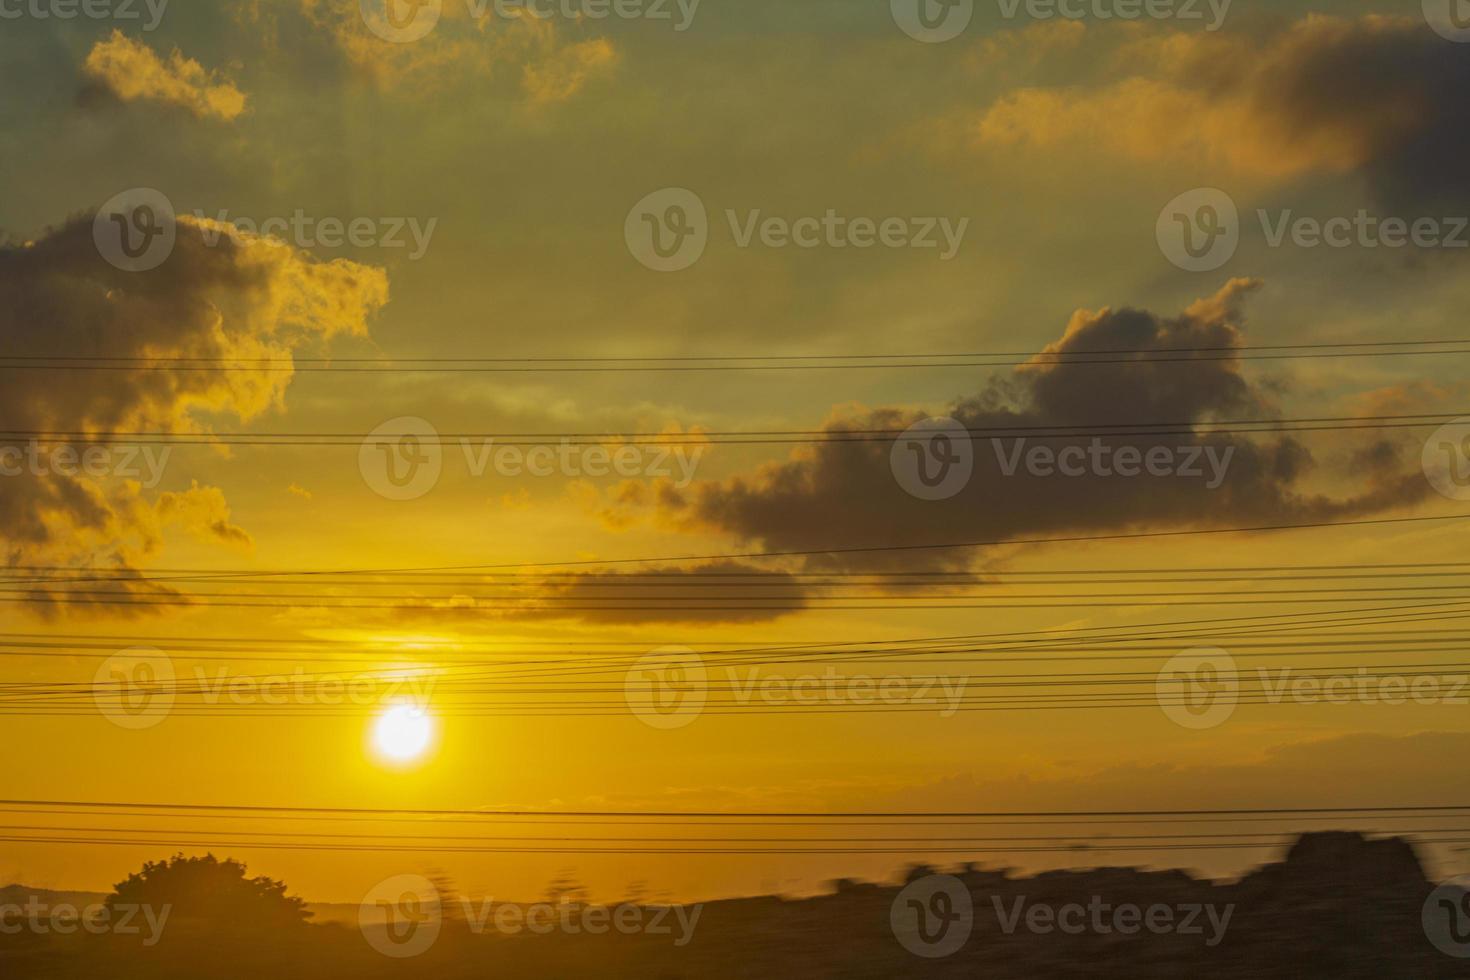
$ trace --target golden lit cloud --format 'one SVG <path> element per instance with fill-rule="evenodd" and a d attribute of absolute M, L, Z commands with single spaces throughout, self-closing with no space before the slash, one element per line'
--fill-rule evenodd
<path fill-rule="evenodd" d="M 165 492 L 159 495 L 155 508 L 161 524 L 180 526 L 197 538 L 206 542 L 226 545 L 244 551 L 253 550 L 254 542 L 247 532 L 230 522 L 230 509 L 222 491 L 216 487 L 201 487 L 195 480 L 188 490 L 180 492 Z"/>
<path fill-rule="evenodd" d="M 176 47 L 166 61 L 145 44 L 129 38 L 116 29 L 107 40 L 98 42 L 92 49 L 85 63 L 85 73 L 125 102 L 150 100 L 184 108 L 197 117 L 233 120 L 245 112 L 247 97 L 234 84 L 219 79 L 215 73 L 207 70 L 197 61 L 187 58 Z"/>
<path fill-rule="evenodd" d="M 420 94 L 437 90 L 441 85 L 468 73 L 495 78 L 503 69 L 519 67 L 520 86 L 529 102 L 543 105 L 567 100 L 579 92 L 589 79 L 608 70 L 618 61 L 618 51 L 606 38 L 567 43 L 553 21 L 529 16 L 499 17 L 491 4 L 476 14 L 469 5 L 445 4 L 433 29 L 417 39 L 402 43 L 386 40 L 373 32 L 363 17 L 358 0 L 300 0 L 302 11 L 311 23 L 330 33 L 350 63 L 384 89 L 401 94 Z"/>
<path fill-rule="evenodd" d="M 559 48 L 546 59 L 528 64 L 523 68 L 523 87 L 532 103 L 548 103 L 564 101 L 574 96 L 590 78 L 611 68 L 618 60 L 617 52 L 606 39 L 595 39 Z"/>

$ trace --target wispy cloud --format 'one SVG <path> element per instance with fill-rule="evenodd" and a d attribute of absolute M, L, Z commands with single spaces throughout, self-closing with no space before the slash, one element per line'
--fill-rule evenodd
<path fill-rule="evenodd" d="M 108 39 L 97 43 L 88 55 L 84 68 L 87 75 L 125 102 L 144 100 L 153 101 L 184 108 L 197 117 L 230 121 L 240 116 L 247 107 L 247 96 L 231 82 L 219 78 L 217 73 L 206 69 L 197 61 L 186 57 L 175 47 L 166 60 L 142 42 L 130 39 L 120 31 L 115 31 Z"/>

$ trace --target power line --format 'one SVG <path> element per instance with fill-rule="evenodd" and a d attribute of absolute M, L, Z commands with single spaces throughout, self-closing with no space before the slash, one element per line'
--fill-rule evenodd
<path fill-rule="evenodd" d="M 438 446 L 476 441 L 506 447 L 669 447 L 726 445 L 859 444 L 886 443 L 906 433 L 906 429 L 864 430 L 827 429 L 823 430 L 633 433 L 370 433 L 211 433 L 148 431 L 99 433 L 77 430 L 11 430 L 0 432 L 0 440 L 62 441 L 100 445 L 121 441 L 131 445 L 286 447 L 359 447 L 371 445 L 397 446 L 406 438 L 416 439 L 420 445 Z M 1074 425 L 968 427 L 960 429 L 975 438 L 1053 440 L 1084 439 L 1139 439 L 1153 437 L 1372 431 L 1436 427 L 1467 413 L 1453 413 L 1355 418 L 1343 423 L 1313 424 L 1311 419 L 1260 419 L 1235 423 L 1198 420 L 1174 423 L 1091 423 L 1092 428 Z"/>
<path fill-rule="evenodd" d="M 1178 602 L 1154 598 L 1131 598 L 1120 602 L 1080 601 L 1021 603 L 989 602 L 944 602 L 941 598 L 879 603 L 857 600 L 841 605 L 818 599 L 771 599 L 759 605 L 744 599 L 731 599 L 728 604 L 695 604 L 691 602 L 657 605 L 632 603 L 659 600 L 630 600 L 614 604 L 601 604 L 565 602 L 552 605 L 538 605 L 545 600 L 535 598 L 489 605 L 465 605 L 452 596 L 439 597 L 438 601 L 404 602 L 303 602 L 299 601 L 259 602 L 208 600 L 202 602 L 191 596 L 139 599 L 119 592 L 120 598 L 76 598 L 73 593 L 47 596 L 0 596 L 0 603 L 49 605 L 210 608 L 434 611 L 441 612 L 503 611 L 528 613 L 591 612 L 795 612 L 802 611 L 847 612 L 999 609 L 1016 610 L 1206 606 L 1309 605 L 1331 602 L 1377 602 L 1374 596 L 1351 598 L 1196 599 Z M 698 601 L 709 603 L 709 596 Z"/>
<path fill-rule="evenodd" d="M 703 848 L 681 847 L 550 847 L 426 846 L 380 844 L 302 843 L 270 843 L 238 840 L 126 839 L 86 837 L 48 838 L 7 836 L 0 839 L 7 843 L 206 848 L 232 847 L 274 850 L 416 853 L 531 854 L 673 855 L 875 854 L 888 855 L 1007 853 L 1074 853 L 1094 850 L 1151 852 L 1228 850 L 1265 850 L 1282 846 L 1277 842 L 1162 844 L 1143 845 L 1133 844 L 1110 845 L 1100 839 L 1095 847 L 1084 844 L 1045 847 L 1017 846 L 893 848 L 865 847 L 740 847 Z M 1418 842 L 1427 844 L 1451 844 L 1468 842 L 1470 838 L 1425 838 Z"/>
<path fill-rule="evenodd" d="M 726 590 L 732 595 L 688 594 L 621 594 L 584 596 L 553 592 L 484 593 L 452 591 L 438 595 L 414 594 L 370 594 L 341 596 L 320 592 L 180 592 L 180 600 L 239 599 L 294 600 L 303 599 L 363 599 L 404 601 L 461 600 L 550 603 L 581 602 L 590 599 L 633 603 L 656 602 L 715 602 L 758 601 L 778 604 L 771 608 L 781 608 L 790 603 L 843 603 L 883 600 L 918 604 L 954 600 L 1054 600 L 1129 599 L 1133 605 L 1149 605 L 1157 599 L 1206 599 L 1251 596 L 1281 596 L 1282 589 L 1253 589 L 1182 591 L 1072 592 L 1010 593 L 1015 584 L 995 585 L 995 593 L 960 593 L 918 594 L 907 591 L 825 594 L 800 590 L 836 588 L 801 584 L 735 584 L 694 582 L 657 584 L 625 583 L 572 583 L 579 588 L 602 589 L 617 587 L 649 589 L 683 587 Z M 1372 585 L 1326 588 L 1292 588 L 1292 596 L 1320 595 L 1342 597 L 1336 600 L 1262 599 L 1263 603 L 1295 601 L 1375 601 L 1392 593 L 1416 593 L 1403 599 L 1435 598 L 1434 593 L 1466 591 L 1466 584 L 1387 586 Z M 132 590 L 72 589 L 60 583 L 42 588 L 22 588 L 0 585 L 0 595 L 13 594 L 65 597 L 137 596 Z M 745 594 L 754 589 L 776 590 L 790 594 Z M 957 585 L 942 583 L 926 585 L 930 589 L 951 589 Z M 845 587 L 871 587 L 867 582 Z M 374 587 L 360 581 L 355 587 Z M 282 583 L 266 583 L 268 589 Z"/>
<path fill-rule="evenodd" d="M 1470 562 L 1443 561 L 1404 563 L 1345 563 L 1318 565 L 1192 566 L 1130 568 L 1102 568 L 1096 567 L 1041 570 L 999 570 L 976 572 L 954 571 L 885 570 L 863 571 L 826 570 L 816 573 L 759 570 L 735 571 L 704 570 L 636 571 L 609 573 L 576 572 L 539 575 L 537 579 L 569 578 L 579 581 L 598 578 L 745 578 L 778 577 L 799 580 L 809 575 L 831 578 L 850 577 L 910 578 L 963 577 L 982 579 L 1017 576 L 1085 575 L 1089 576 L 1166 575 L 1171 582 L 1178 575 L 1266 572 L 1285 572 L 1293 574 L 1283 577 L 1326 578 L 1337 576 L 1297 575 L 1298 572 L 1426 568 L 1432 569 L 1465 568 L 1465 572 L 1385 574 L 1381 577 L 1426 577 L 1432 574 L 1470 575 Z M 1 571 L 42 572 L 133 577 L 143 574 L 133 569 L 105 569 L 71 566 L 17 564 L 5 566 Z M 159 567 L 152 572 L 233 577 L 243 577 L 263 573 L 258 569 L 198 569 Z M 327 574 L 362 575 L 409 574 L 414 570 L 390 572 L 344 570 L 329 572 L 302 569 L 272 571 L 264 574 L 313 576 Z M 523 573 L 485 573 L 472 576 L 472 580 L 487 578 L 518 577 Z M 419 574 L 444 576 L 454 573 L 429 570 Z M 1380 577 L 1380 573 L 1375 573 L 1364 577 Z M 1235 580 L 1241 576 L 1233 576 L 1225 580 Z M 13 581 L 0 576 L 0 581 Z"/>
<path fill-rule="evenodd" d="M 1310 350 L 1462 345 L 1470 343 L 1470 339 L 1418 340 L 1353 342 L 1325 342 L 1301 344 L 1206 346 L 1171 348 L 1095 348 L 1087 350 L 1043 351 L 966 352 L 769 355 L 730 354 L 661 356 L 607 355 L 490 357 L 466 355 L 440 357 L 310 358 L 288 357 L 294 363 L 379 363 L 383 361 L 398 363 L 607 363 L 636 362 L 858 360 L 891 360 L 895 359 L 1117 355 L 1158 353 Z M 238 363 L 277 363 L 285 357 L 165 357 L 130 355 L 96 355 L 0 354 L 0 360 L 35 361 L 161 362 Z"/>
<path fill-rule="evenodd" d="M 505 844 L 568 843 L 620 843 L 662 845 L 729 844 L 910 844 L 945 844 L 1066 843 L 1073 846 L 1084 843 L 1105 846 L 1112 842 L 1134 844 L 1138 842 L 1175 843 L 1183 841 L 1221 841 L 1268 838 L 1267 844 L 1296 834 L 1290 830 L 1188 834 L 1065 834 L 988 837 L 947 836 L 941 837 L 692 837 L 563 837 L 529 836 L 508 837 L 381 834 L 360 834 L 287 831 L 233 831 L 227 833 L 241 837 L 286 837 L 325 840 L 385 840 L 390 843 L 411 841 L 462 842 L 485 842 Z M 202 834 L 197 828 L 156 829 L 105 827 L 57 827 L 46 825 L 0 825 L 0 831 L 115 834 Z M 1418 834 L 1470 834 L 1470 827 L 1443 827 L 1439 828 L 1414 828 L 1411 832 Z M 1358 832 L 1372 834 L 1404 833 L 1400 830 L 1386 831 L 1374 829 Z"/>
<path fill-rule="evenodd" d="M 896 820 L 988 820 L 992 818 L 1151 817 L 1293 817 L 1300 815 L 1329 815 L 1470 813 L 1470 804 L 1394 804 L 1357 807 L 1242 807 L 1111 810 L 884 810 L 831 811 L 669 810 L 527 810 L 521 807 L 504 810 L 468 810 L 449 808 L 355 807 L 305 807 L 298 805 L 232 804 L 182 804 L 178 802 L 80 801 L 73 799 L 0 799 L 0 807 L 60 807 L 96 810 L 157 811 L 173 810 L 194 813 L 240 813 L 374 815 L 378 817 L 503 817 L 620 818 L 655 817 L 664 820 L 721 820 L 728 817 L 749 820 L 868 820 L 887 817 Z"/>
<path fill-rule="evenodd" d="M 1470 341 L 1408 341 L 1399 343 L 1243 347 L 1157 348 L 1114 351 L 1042 351 L 1019 353 L 865 355 L 863 361 L 847 355 L 649 358 L 344 358 L 338 359 L 135 357 L 52 355 L 0 355 L 0 370 L 102 372 L 160 370 L 195 373 L 249 372 L 264 373 L 392 373 L 447 374 L 638 373 L 932 369 L 995 367 L 1167 364 L 1470 354 L 1470 347 L 1445 348 Z M 1401 347 L 1419 344 L 1419 349 L 1387 350 L 1387 346 Z"/>
<path fill-rule="evenodd" d="M 193 580 L 222 576 L 233 578 L 334 575 L 398 574 L 539 568 L 552 568 L 659 563 L 669 565 L 687 562 L 709 562 L 848 554 L 892 553 L 923 551 L 955 550 L 1018 545 L 1062 544 L 1240 533 L 1259 533 L 1344 527 L 1388 526 L 1470 519 L 1470 513 L 1393 518 L 1356 519 L 1216 528 L 1203 528 L 1030 538 L 1007 538 L 979 541 L 927 544 L 859 546 L 697 555 L 474 564 L 367 569 L 243 571 L 225 573 L 204 569 L 190 575 Z M 170 581 L 168 577 L 148 579 L 150 584 Z"/>

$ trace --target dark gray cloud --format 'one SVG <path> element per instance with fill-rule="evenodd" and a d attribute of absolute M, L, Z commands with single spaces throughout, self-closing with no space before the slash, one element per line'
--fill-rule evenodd
<path fill-rule="evenodd" d="M 1464 163 L 1470 156 L 1470 104 L 1463 95 L 1470 87 L 1470 45 L 1450 42 L 1432 31 L 1418 16 L 1405 18 L 1368 17 L 1350 21 L 1314 16 L 1298 25 L 1263 68 L 1237 65 L 1259 111 L 1276 121 L 1273 129 L 1285 140 L 1312 141 L 1346 133 L 1364 149 L 1363 168 L 1384 205 L 1397 208 L 1470 205 L 1470 172 Z"/>
<path fill-rule="evenodd" d="M 947 409 L 947 414 L 970 429 L 1027 429 L 1167 422 L 1182 434 L 1108 436 L 1101 443 L 1114 451 L 1131 446 L 1142 460 L 1153 450 L 1166 450 L 1181 468 L 1192 455 L 1201 475 L 1109 475 L 1089 464 L 1081 477 L 1029 471 L 1024 463 L 1007 476 L 1007 461 L 1034 448 L 1090 447 L 1089 438 L 974 439 L 974 473 L 965 488 L 947 500 L 918 500 L 901 486 L 890 463 L 891 442 L 823 442 L 754 473 L 697 485 L 663 505 L 678 518 L 731 534 L 744 543 L 778 551 L 852 547 L 894 547 L 1152 529 L 1178 529 L 1307 522 L 1375 513 L 1419 500 L 1427 493 L 1422 475 L 1399 463 L 1393 445 L 1381 444 L 1359 453 L 1353 492 L 1339 498 L 1301 489 L 1315 462 L 1312 450 L 1292 435 L 1192 434 L 1200 423 L 1271 416 L 1270 395 L 1244 378 L 1230 349 L 1242 344 L 1243 303 L 1257 283 L 1238 279 L 1173 318 L 1130 308 L 1076 313 L 1061 340 L 1048 349 L 1059 352 L 1138 351 L 1187 360 L 1165 364 L 1141 354 L 1109 356 L 1117 362 L 1083 367 L 1025 365 Z M 876 567 L 899 566 L 960 567 L 974 560 L 966 550 L 827 556 L 807 562 L 812 566 Z M 901 430 L 923 418 L 922 412 L 889 408 L 829 422 L 828 432 L 863 429 Z M 1170 350 L 1224 348 L 1224 352 L 1169 355 Z M 1211 458 L 1228 464 L 1212 471 Z"/>
<path fill-rule="evenodd" d="M 54 447 L 127 446 L 126 431 L 204 432 L 213 420 L 243 421 L 282 406 L 291 371 L 247 370 L 222 372 L 150 370 L 129 358 L 266 358 L 288 363 L 293 349 L 340 332 L 364 333 L 368 316 L 388 299 L 383 272 L 342 260 L 323 264 L 288 246 L 244 235 L 221 235 L 215 245 L 207 245 L 201 221 L 179 219 L 176 244 L 164 263 L 148 272 L 127 272 L 105 261 L 94 239 L 92 213 L 75 217 L 24 245 L 0 248 L 0 335 L 7 358 L 100 357 L 109 370 L 67 371 L 2 369 L 0 412 L 8 432 L 80 433 L 37 448 L 38 466 L 13 455 L 29 451 L 29 436 L 0 438 L 10 472 L 0 477 L 0 556 L 6 566 L 41 565 L 121 570 L 121 592 L 159 591 L 136 583 L 136 561 L 158 548 L 163 527 L 179 524 L 206 541 L 232 547 L 249 546 L 249 534 L 231 523 L 228 504 L 219 489 L 191 484 L 175 490 L 159 490 L 141 455 L 163 447 L 142 446 L 130 465 L 116 451 L 90 473 L 56 456 Z"/>

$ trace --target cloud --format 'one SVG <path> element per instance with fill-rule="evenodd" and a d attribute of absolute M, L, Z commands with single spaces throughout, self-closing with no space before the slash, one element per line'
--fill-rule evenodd
<path fill-rule="evenodd" d="M 84 67 L 86 75 L 123 101 L 151 100 L 183 108 L 200 118 L 214 118 L 226 121 L 234 120 L 246 110 L 247 97 L 233 83 L 219 80 L 214 72 L 207 71 L 199 62 L 185 57 L 176 47 L 166 61 L 143 43 L 130 39 L 116 29 L 109 38 L 96 44 L 88 55 Z"/>
<path fill-rule="evenodd" d="M 230 509 L 222 491 L 216 487 L 202 487 L 194 480 L 189 490 L 181 492 L 165 492 L 159 495 L 154 508 L 162 525 L 174 524 L 182 527 L 198 539 L 207 543 L 222 544 L 245 551 L 252 551 L 255 543 L 247 532 L 230 522 Z"/>
<path fill-rule="evenodd" d="M 353 613 L 360 626 L 374 624 L 383 628 L 487 627 L 507 623 L 575 623 L 608 626 L 675 624 L 707 626 L 769 622 L 805 609 L 813 589 L 789 572 L 732 560 L 716 560 L 688 565 L 649 565 L 627 570 L 570 572 L 561 575 L 533 573 L 514 578 L 492 578 L 458 592 L 438 590 L 369 609 L 358 607 Z M 333 623 L 333 612 L 301 606 L 289 613 L 299 625 Z"/>
<path fill-rule="evenodd" d="M 289 363 L 293 350 L 343 333 L 365 335 L 368 318 L 389 299 L 385 272 L 341 259 L 325 263 L 286 245 L 246 234 L 222 234 L 210 247 L 203 232 L 224 230 L 217 223 L 182 217 L 177 221 L 177 242 L 166 262 L 148 273 L 127 273 L 103 261 L 93 240 L 93 216 L 84 213 L 21 247 L 0 248 L 0 333 L 7 353 L 17 357 L 84 356 L 110 359 L 108 371 L 8 370 L 0 394 L 0 411 L 12 432 L 78 432 L 76 451 L 108 446 L 112 465 L 89 472 L 51 465 L 55 452 L 40 446 L 40 465 L 0 478 L 0 551 L 7 566 L 44 565 L 121 570 L 129 580 L 140 558 L 158 550 L 162 528 L 175 524 L 201 539 L 233 548 L 249 548 L 249 535 L 230 521 L 229 509 L 219 489 L 194 485 L 182 492 L 150 492 L 165 472 L 169 453 L 198 452 L 209 449 L 127 445 L 124 432 L 207 433 L 216 420 L 246 421 L 283 406 L 290 370 L 187 371 L 153 370 L 129 362 L 141 358 L 237 358 Z M 27 450 L 12 438 L 0 448 Z"/>
<path fill-rule="evenodd" d="M 1082 20 L 1064 20 L 1037 21 L 1025 28 L 1001 31 L 987 37 L 971 57 L 971 66 L 978 70 L 998 69 L 1008 71 L 1018 66 L 1035 69 L 1054 56 L 1063 55 L 1069 56 L 1081 46 L 1087 35 L 1087 26 Z"/>
<path fill-rule="evenodd" d="M 1200 422 L 1272 416 L 1272 396 L 1242 376 L 1231 350 L 1241 345 L 1245 300 L 1260 284 L 1238 278 L 1173 318 L 1131 308 L 1078 311 L 1050 352 L 1141 351 L 1149 354 L 1211 347 L 1224 353 L 1177 355 L 1168 364 L 1128 353 L 1085 368 L 1029 363 L 948 408 L 947 414 L 971 429 L 1037 429 L 1074 426 L 1086 432 L 1106 423 L 1168 423 L 1171 434 L 1109 436 L 1100 442 L 1113 450 L 1131 446 L 1143 458 L 1156 448 L 1180 466 L 1194 450 L 1200 475 L 1117 476 L 1087 465 L 1076 477 L 1018 467 L 1007 475 L 1004 461 L 1036 448 L 1089 447 L 1090 438 L 974 438 L 974 475 L 955 497 L 922 501 L 902 489 L 889 459 L 894 440 L 827 442 L 800 449 L 787 460 L 723 480 L 701 483 L 661 501 L 665 516 L 775 551 L 923 545 L 1114 532 L 1132 529 L 1173 529 L 1304 522 L 1350 517 L 1417 502 L 1428 493 L 1421 473 L 1398 460 L 1392 447 L 1360 460 L 1374 465 L 1354 475 L 1361 490 L 1342 498 L 1309 492 L 1302 488 L 1315 463 L 1312 453 L 1291 435 L 1192 434 Z M 964 549 L 830 555 L 807 560 L 808 567 L 966 567 L 974 554 Z M 930 413 L 910 409 L 882 408 L 832 418 L 826 431 L 903 430 Z M 1210 459 L 1229 461 L 1221 473 L 1212 473 Z"/>
<path fill-rule="evenodd" d="M 620 623 L 744 623 L 769 621 L 798 611 L 806 605 L 806 587 L 789 574 L 734 561 L 715 561 L 687 567 L 649 566 L 640 568 L 636 574 L 581 575 L 555 590 L 560 602 L 547 605 L 552 615 L 561 601 L 573 606 L 609 608 L 583 608 L 575 614 L 578 619 L 591 622 Z"/>
<path fill-rule="evenodd" d="M 568 43 L 553 20 L 529 15 L 501 18 L 489 4 L 477 15 L 469 4 L 444 3 L 438 23 L 424 36 L 407 43 L 388 41 L 374 33 L 365 22 L 359 0 L 299 0 L 301 12 L 317 29 L 328 32 L 351 65 L 383 89 L 401 95 L 428 95 L 468 76 L 495 78 L 505 69 L 519 69 L 519 84 L 529 104 L 542 105 L 564 101 L 579 93 L 590 79 L 613 68 L 620 54 L 605 37 Z"/>
<path fill-rule="evenodd" d="M 1306 174 L 1363 173 L 1387 202 L 1470 199 L 1470 182 L 1462 163 L 1470 149 L 1470 108 L 1460 95 L 1470 83 L 1470 49 L 1442 40 L 1419 19 L 1373 16 L 1351 19 L 1313 14 L 1261 40 L 1222 33 L 1172 33 L 1127 43 L 1112 64 L 1114 80 L 1083 87 L 1015 89 L 981 114 L 972 131 L 978 146 L 1102 152 L 1131 160 L 1221 163 L 1248 177 L 1282 179 Z"/>
<path fill-rule="evenodd" d="M 562 47 L 547 58 L 526 65 L 523 70 L 523 87 L 532 103 L 542 104 L 566 101 L 578 93 L 590 78 L 611 68 L 618 60 L 618 53 L 606 39 L 595 39 Z"/>

